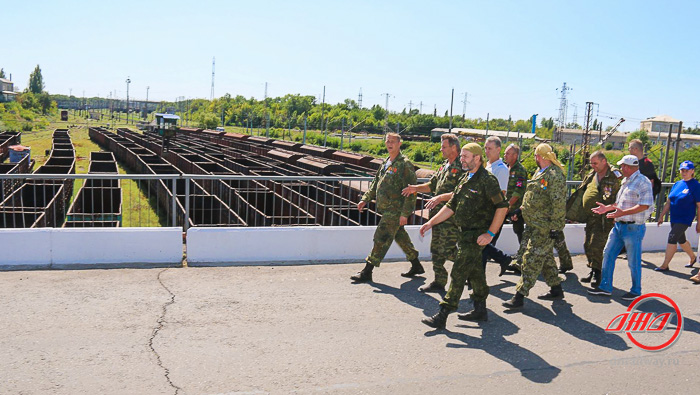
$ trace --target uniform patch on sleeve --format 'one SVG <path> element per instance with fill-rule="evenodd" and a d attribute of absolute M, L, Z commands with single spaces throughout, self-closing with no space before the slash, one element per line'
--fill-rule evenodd
<path fill-rule="evenodd" d="M 491 196 L 491 200 L 494 205 L 496 205 L 504 201 L 504 199 L 502 193 L 499 193 Z"/>

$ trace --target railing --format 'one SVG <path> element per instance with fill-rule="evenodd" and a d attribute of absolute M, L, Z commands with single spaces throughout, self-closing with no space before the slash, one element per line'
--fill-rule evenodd
<path fill-rule="evenodd" d="M 185 174 L 0 174 L 1 186 L 11 186 L 0 204 L 0 228 L 75 227 L 108 227 L 179 226 L 185 230 L 193 226 L 207 227 L 218 226 L 357 226 L 376 225 L 381 217 L 373 202 L 361 213 L 355 207 L 373 179 L 369 177 L 215 175 Z M 423 207 L 430 195 L 419 194 L 414 213 L 409 219 L 409 224 L 422 224 L 429 218 L 428 210 Z M 656 207 L 662 207 L 665 193 L 673 184 L 665 183 Z M 569 191 L 579 185 L 581 181 L 567 181 Z M 72 195 L 65 191 L 75 184 Z M 419 183 L 428 181 L 422 178 Z"/>

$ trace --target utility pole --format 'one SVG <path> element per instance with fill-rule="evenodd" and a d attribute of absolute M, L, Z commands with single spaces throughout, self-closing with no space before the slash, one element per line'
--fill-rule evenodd
<path fill-rule="evenodd" d="M 214 97 L 214 93 L 215 73 L 215 57 L 213 57 L 212 64 L 212 78 L 211 85 L 210 100 L 212 100 L 213 102 Z"/>
<path fill-rule="evenodd" d="M 129 121 L 129 85 L 131 81 L 129 76 L 128 78 L 127 76 L 126 85 L 127 83 L 126 102 L 126 122 L 128 125 Z"/>
<path fill-rule="evenodd" d="M 413 105 L 412 101 L 409 101 L 409 116 L 412 110 L 412 103 Z"/>
<path fill-rule="evenodd" d="M 468 92 L 465 92 L 464 94 L 463 107 L 463 120 L 467 119 L 466 118 L 466 108 L 468 101 Z"/>
<path fill-rule="evenodd" d="M 358 96 L 358 105 L 359 109 L 362 109 L 362 100 L 363 96 L 362 92 L 362 88 L 360 88 Z"/>
<path fill-rule="evenodd" d="M 452 129 L 453 119 L 453 111 L 454 93 L 454 88 L 452 88 L 451 95 L 450 115 L 449 129 L 448 133 L 451 133 Z"/>
<path fill-rule="evenodd" d="M 594 104 L 593 102 L 586 102 L 586 110 L 585 125 L 584 130 L 582 136 L 582 144 L 581 148 L 582 156 L 582 167 L 579 173 L 583 176 L 588 166 L 589 162 L 590 133 L 592 113 L 592 109 Z"/>
<path fill-rule="evenodd" d="M 561 141 L 561 132 L 565 126 L 567 114 L 567 105 L 566 92 L 572 89 L 566 86 L 566 82 L 564 82 L 561 91 L 560 103 L 559 116 L 558 122 L 559 126 L 558 131 L 554 132 L 553 141 L 557 142 Z"/>
<path fill-rule="evenodd" d="M 423 102 L 421 101 L 419 105 L 419 114 L 423 114 L 422 113 Z"/>
<path fill-rule="evenodd" d="M 270 119 L 267 106 L 268 85 L 267 81 L 265 83 L 264 99 L 265 105 L 266 125 L 266 138 L 269 138 L 269 121 Z"/>
<path fill-rule="evenodd" d="M 148 101 L 150 86 L 147 86 L 147 93 L 145 106 L 146 110 L 146 118 L 148 118 L 149 110 L 149 105 Z"/>
<path fill-rule="evenodd" d="M 385 135 L 388 131 L 388 119 L 389 111 L 388 106 L 390 93 L 383 93 L 382 95 L 386 96 L 385 107 L 386 112 L 385 116 L 384 129 L 384 133 Z"/>
<path fill-rule="evenodd" d="M 323 134 L 324 132 L 324 142 L 323 146 L 326 147 L 327 139 L 327 137 L 325 133 L 324 119 L 325 101 L 325 85 L 323 86 L 322 105 L 321 124 L 321 130 Z"/>

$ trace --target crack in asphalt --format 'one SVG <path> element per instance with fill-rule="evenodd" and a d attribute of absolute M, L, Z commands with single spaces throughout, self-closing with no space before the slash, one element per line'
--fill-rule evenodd
<path fill-rule="evenodd" d="M 154 339 L 158 334 L 160 330 L 164 327 L 165 316 L 167 312 L 167 307 L 175 303 L 175 294 L 170 291 L 168 287 L 164 285 L 161 279 L 161 274 L 168 270 L 167 268 L 158 273 L 157 278 L 160 284 L 170 295 L 170 300 L 163 304 L 161 314 L 157 321 L 157 325 L 154 329 L 148 343 L 150 349 L 156 357 L 158 366 L 164 370 L 166 379 L 168 383 L 175 391 L 175 395 L 177 395 L 181 389 L 181 388 L 173 383 L 170 377 L 170 372 L 168 368 L 164 366 L 160 356 L 153 346 Z"/>

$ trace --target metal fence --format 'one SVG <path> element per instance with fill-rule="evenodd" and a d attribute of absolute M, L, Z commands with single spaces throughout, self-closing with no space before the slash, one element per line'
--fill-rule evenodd
<path fill-rule="evenodd" d="M 368 177 L 214 175 L 171 174 L 0 174 L 4 195 L 0 205 L 0 228 L 83 227 L 112 227 L 179 226 L 184 230 L 194 226 L 204 227 L 223 226 L 355 226 L 376 225 L 381 217 L 372 202 L 362 213 L 355 207 L 373 179 Z M 424 203 L 432 196 L 419 193 L 414 213 L 409 219 L 409 224 L 422 224 L 430 217 Z M 657 201 L 657 207 L 662 207 L 666 192 L 674 184 L 666 183 Z M 581 181 L 568 181 L 567 186 L 571 192 Z"/>

